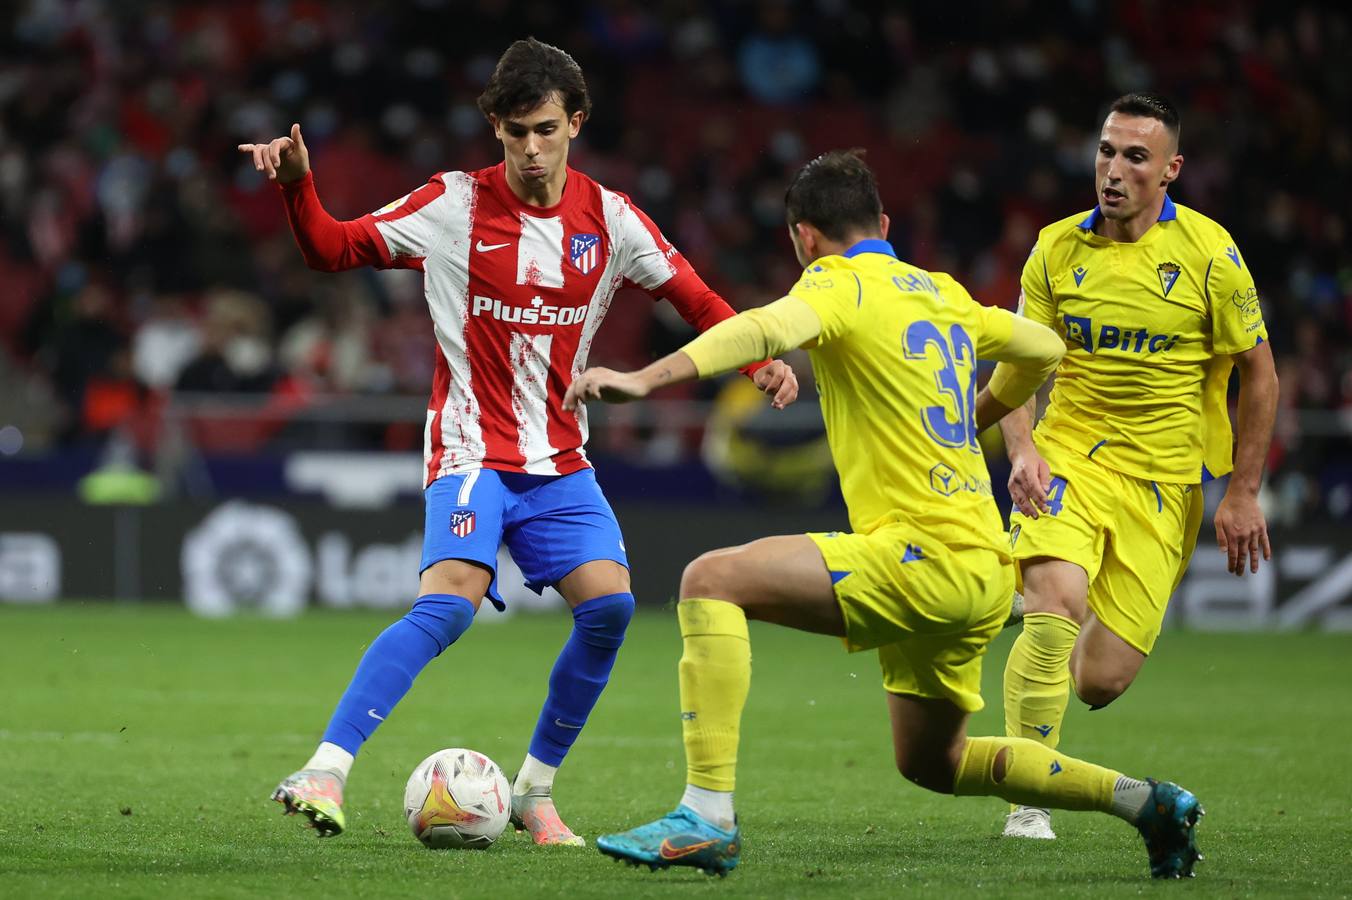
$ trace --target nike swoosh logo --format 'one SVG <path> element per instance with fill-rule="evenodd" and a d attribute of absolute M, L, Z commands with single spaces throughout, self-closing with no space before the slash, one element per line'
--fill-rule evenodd
<path fill-rule="evenodd" d="M 672 844 L 668 837 L 660 844 L 659 854 L 663 859 L 672 860 L 682 858 L 714 845 L 717 840 L 708 840 L 678 847 Z"/>
<path fill-rule="evenodd" d="M 380 721 L 384 721 L 384 717 L 378 714 L 377 713 L 374 708 L 370 708 L 367 712 L 368 716 L 372 718 Z"/>
<path fill-rule="evenodd" d="M 492 244 L 485 244 L 481 239 L 475 244 L 475 249 L 480 252 L 487 252 L 509 246 L 510 242 L 506 243 Z"/>
<path fill-rule="evenodd" d="M 579 730 L 584 726 L 580 725 L 574 725 L 566 723 L 557 718 L 556 717 L 555 724 L 560 727 L 575 730 Z"/>

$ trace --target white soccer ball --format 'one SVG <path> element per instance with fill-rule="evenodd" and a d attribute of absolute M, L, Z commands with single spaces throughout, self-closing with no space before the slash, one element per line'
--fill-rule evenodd
<path fill-rule="evenodd" d="M 504 830 L 510 815 L 510 785 L 499 767 L 485 755 L 469 749 L 453 748 L 435 752 L 417 766 L 406 784 L 404 805 L 408 823 L 414 835 L 425 845 L 433 849 L 488 848 Z"/>

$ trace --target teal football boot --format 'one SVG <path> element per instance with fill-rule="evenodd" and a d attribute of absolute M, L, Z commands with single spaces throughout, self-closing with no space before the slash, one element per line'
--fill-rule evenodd
<path fill-rule="evenodd" d="M 1196 796 L 1176 784 L 1146 779 L 1151 786 L 1151 796 L 1139 814 L 1136 825 L 1145 842 L 1149 856 L 1152 877 L 1160 878 L 1194 877 L 1194 864 L 1202 858 L 1195 841 L 1195 829 L 1200 817 L 1205 814 Z"/>
<path fill-rule="evenodd" d="M 740 830 L 736 825 L 731 831 L 724 830 L 703 819 L 687 806 L 679 805 L 676 810 L 656 821 L 622 833 L 600 836 L 596 843 L 601 853 L 635 866 L 646 865 L 652 870 L 674 866 L 687 866 L 699 869 L 706 874 L 724 876 L 738 865 L 741 847 Z"/>

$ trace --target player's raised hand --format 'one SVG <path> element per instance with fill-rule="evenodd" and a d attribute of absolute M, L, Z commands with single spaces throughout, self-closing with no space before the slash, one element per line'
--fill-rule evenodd
<path fill-rule="evenodd" d="M 1050 489 L 1051 475 L 1049 465 L 1033 447 L 1030 446 L 1024 450 L 1011 456 L 1011 472 L 1008 483 L 1011 498 L 1021 513 L 1035 519 L 1039 518 L 1040 513 L 1048 511 L 1047 494 Z"/>
<path fill-rule="evenodd" d="M 294 123 L 289 137 L 280 137 L 263 144 L 238 144 L 238 150 L 251 156 L 256 170 L 267 174 L 268 179 L 282 183 L 290 183 L 303 177 L 310 169 L 307 150 L 304 143 L 299 124 Z"/>
<path fill-rule="evenodd" d="M 1227 492 L 1218 507 L 1214 520 L 1219 549 L 1227 555 L 1227 571 L 1242 578 L 1247 562 L 1250 572 L 1257 573 L 1261 560 L 1271 560 L 1271 551 L 1265 518 L 1255 495 L 1245 492 Z"/>
<path fill-rule="evenodd" d="M 636 373 L 624 373 L 596 366 L 585 371 L 569 385 L 564 398 L 563 405 L 565 410 L 573 411 L 588 400 L 600 400 L 612 403 L 630 402 L 647 396 L 649 388 Z"/>
<path fill-rule="evenodd" d="M 757 387 L 772 398 L 772 408 L 783 409 L 797 399 L 799 387 L 796 375 L 791 367 L 781 360 L 772 360 L 769 364 L 757 370 L 752 377 Z"/>

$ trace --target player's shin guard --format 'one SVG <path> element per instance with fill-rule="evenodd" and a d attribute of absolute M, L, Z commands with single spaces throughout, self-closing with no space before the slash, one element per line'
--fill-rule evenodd
<path fill-rule="evenodd" d="M 995 796 L 1016 804 L 1035 807 L 1113 812 L 1114 786 L 1122 776 L 1117 772 L 1067 756 L 1031 740 L 1014 737 L 977 737 L 967 739 L 954 784 L 954 794 L 962 796 Z"/>
<path fill-rule="evenodd" d="M 460 636 L 472 623 L 475 609 L 468 599 L 459 596 L 437 594 L 420 596 L 409 612 L 382 632 L 370 645 L 331 719 L 322 739 L 354 755 L 407 692 L 422 669 Z"/>
<path fill-rule="evenodd" d="M 1051 613 L 1027 613 L 1024 618 L 1023 629 L 1010 651 L 1004 675 L 1004 699 L 1006 735 L 1028 738 L 1053 749 L 1057 747 L 1064 715 L 1068 704 L 1070 683 L 1069 661 L 1080 627 L 1070 619 Z"/>
<path fill-rule="evenodd" d="M 606 685 L 636 603 L 631 593 L 617 593 L 586 600 L 573 609 L 574 627 L 556 662 L 549 679 L 549 692 L 530 744 L 529 754 L 549 766 L 559 766 L 575 740 Z"/>
<path fill-rule="evenodd" d="M 683 735 L 687 759 L 687 783 L 698 787 L 721 792 L 733 792 L 741 715 L 750 686 L 751 656 L 746 618 L 741 608 L 725 601 L 706 599 L 684 599 L 676 607 L 685 649 L 678 665 Z"/>

